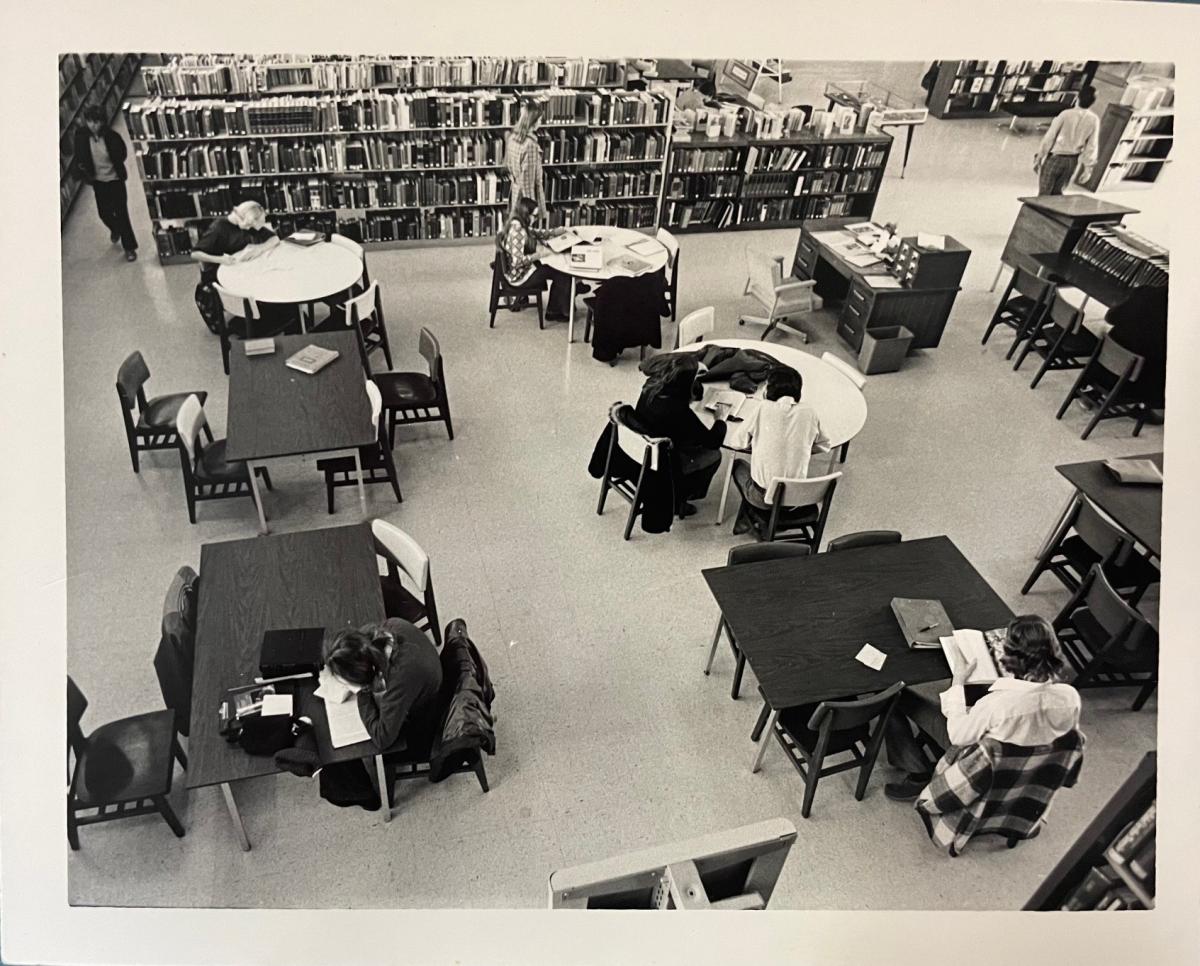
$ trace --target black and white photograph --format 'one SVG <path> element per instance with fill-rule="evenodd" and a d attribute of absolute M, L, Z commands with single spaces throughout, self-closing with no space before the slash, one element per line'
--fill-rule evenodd
<path fill-rule="evenodd" d="M 56 876 L 55 916 L 107 923 L 96 946 L 42 954 L 23 931 L 15 962 L 279 962 L 255 923 L 286 914 L 287 962 L 360 961 L 386 934 L 328 953 L 322 931 L 348 912 L 406 924 L 380 958 L 401 962 L 637 962 L 917 960 L 935 920 L 966 937 L 998 926 L 1022 963 L 1070 957 L 1065 936 L 1158 963 L 1196 954 L 1192 863 L 1196 661 L 1190 641 L 1195 462 L 1195 68 L 1178 39 L 1196 11 L 1152 2 L 1011 3 L 663 8 L 639 31 L 631 3 L 458 5 L 409 32 L 407 5 L 301 3 L 305 24 L 246 23 L 191 14 L 158 31 L 153 6 L 130 4 L 128 41 L 96 11 L 38 46 L 20 145 L 39 161 L 38 197 L 10 217 L 37 228 L 9 262 L 11 371 L 27 367 L 3 405 L 12 436 L 5 743 L 37 729 L 41 785 L 37 860 Z M 805 926 L 819 913 L 1021 913 L 1019 918 L 902 919 L 906 947 L 889 951 L 871 917 Z M 257 944 L 222 954 L 196 918 L 185 943 L 167 923 L 205 911 L 231 917 Z M 26 825 L 6 813 L 0 915 L 30 914 L 10 862 Z M 584 934 L 619 943 L 626 923 L 664 945 L 602 952 Z M 495 947 L 453 935 L 513 910 Z M 37 723 L 8 703 L 37 677 Z M 121 935 L 127 921 L 165 932 L 158 947 Z M 1157 849 L 1160 743 L 1167 843 Z M 56 135 L 59 204 L 54 224 L 48 173 Z M 7 774 L 5 813 L 23 788 Z"/>

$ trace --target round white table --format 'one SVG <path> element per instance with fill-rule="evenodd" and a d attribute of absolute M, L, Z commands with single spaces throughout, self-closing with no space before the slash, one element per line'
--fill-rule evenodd
<path fill-rule="evenodd" d="M 862 392 L 847 376 L 818 357 L 791 347 L 754 340 L 738 339 L 717 339 L 687 345 L 676 351 L 702 351 L 711 345 L 759 351 L 796 370 L 802 377 L 802 398 L 817 410 L 822 430 L 829 439 L 831 454 L 835 454 L 861 431 L 866 422 L 868 407 Z M 749 452 L 749 443 L 744 437 L 745 422 L 729 422 L 723 448 L 735 454 Z M 723 520 L 735 455 L 728 460 L 717 521 L 719 525 Z M 709 424 L 716 419 L 703 405 L 703 400 L 697 404 L 697 413 Z M 724 382 L 706 383 L 716 388 L 725 388 Z M 766 384 L 754 395 L 761 396 Z"/>
<path fill-rule="evenodd" d="M 571 295 L 568 322 L 568 341 L 572 343 L 577 279 L 592 279 L 602 281 L 616 277 L 635 277 L 664 269 L 668 261 L 668 250 L 655 237 L 634 229 L 602 225 L 579 225 L 570 229 L 585 242 L 598 242 L 601 248 L 603 265 L 597 269 L 584 269 L 570 265 L 570 250 L 541 258 L 543 264 L 571 276 Z M 645 268 L 633 271 L 617 262 L 627 256 L 647 264 Z M 628 246 L 639 243 L 647 243 L 641 246 L 645 251 L 631 251 Z M 649 251 L 651 244 L 655 246 L 654 252 Z"/>
<path fill-rule="evenodd" d="M 252 297 L 257 302 L 310 305 L 350 288 L 362 276 L 363 264 L 354 253 L 331 243 L 323 242 L 306 247 L 283 241 L 265 254 L 245 262 L 221 266 L 218 270 L 218 282 L 236 295 Z"/>

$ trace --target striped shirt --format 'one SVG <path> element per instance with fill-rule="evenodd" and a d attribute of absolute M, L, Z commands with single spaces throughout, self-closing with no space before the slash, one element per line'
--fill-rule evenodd
<path fill-rule="evenodd" d="M 508 221 L 501 240 L 504 256 L 504 273 L 509 283 L 516 285 L 524 283 L 533 273 L 538 265 L 526 250 L 531 240 L 548 238 L 549 232 L 526 228 L 519 219 L 512 217 Z"/>
<path fill-rule="evenodd" d="M 511 133 L 506 140 L 506 165 L 511 181 L 511 204 L 515 205 L 521 197 L 527 197 L 540 202 L 542 193 L 542 154 L 540 146 L 534 136 L 530 135 L 522 141 L 517 141 Z"/>

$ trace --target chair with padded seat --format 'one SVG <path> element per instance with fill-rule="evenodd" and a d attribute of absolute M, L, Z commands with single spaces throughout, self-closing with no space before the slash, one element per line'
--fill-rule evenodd
<path fill-rule="evenodd" d="M 1029 331 L 1039 324 L 1053 292 L 1054 283 L 1016 267 L 981 339 L 981 345 L 986 344 L 995 329 L 1002 325 L 1014 330 L 1015 338 L 1006 355 L 1010 359 Z"/>
<path fill-rule="evenodd" d="M 715 329 L 715 309 L 711 305 L 693 311 L 679 321 L 677 330 L 676 349 L 701 341 L 707 336 L 711 336 Z"/>
<path fill-rule="evenodd" d="M 876 694 L 855 699 L 821 702 L 815 705 L 804 705 L 781 711 L 775 725 L 774 736 L 806 784 L 800 815 L 809 818 L 819 778 L 856 768 L 860 770 L 854 797 L 859 802 L 863 798 L 883 741 L 886 726 L 905 684 L 901 681 Z M 849 754 L 849 760 L 825 766 L 827 756 Z"/>
<path fill-rule="evenodd" d="M 1099 565 L 1094 565 L 1052 624 L 1067 659 L 1077 673 L 1072 685 L 1077 689 L 1107 687 L 1141 687 L 1131 708 L 1139 711 L 1157 687 L 1159 651 L 1159 634 L 1149 621 L 1115 591 Z"/>
<path fill-rule="evenodd" d="M 85 737 L 81 728 L 81 721 L 89 702 L 72 679 L 67 676 L 67 754 L 68 776 L 67 809 L 67 836 L 72 851 L 80 848 L 78 829 L 83 826 L 154 813 L 160 814 L 177 837 L 182 838 L 186 833 L 166 798 L 171 791 L 175 760 L 186 769 L 187 761 L 175 735 L 175 713 L 167 708 L 106 723 Z"/>
<path fill-rule="evenodd" d="M 743 491 L 736 475 L 733 480 L 742 497 L 742 512 L 748 516 L 752 530 L 758 539 L 765 542 L 780 540 L 800 542 L 808 545 L 814 554 L 818 551 L 838 481 L 843 474 L 839 471 L 821 476 L 802 479 L 773 479 L 766 489 L 767 509 L 754 504 Z"/>
<path fill-rule="evenodd" d="M 369 354 L 382 350 L 389 371 L 393 365 L 385 319 L 383 312 L 380 286 L 377 281 L 369 284 L 364 291 L 349 298 L 333 313 L 310 331 L 326 332 L 349 328 L 355 332 L 359 347 L 359 355 L 366 371 L 370 372 Z"/>
<path fill-rule="evenodd" d="M 1022 595 L 1026 595 L 1042 574 L 1048 572 L 1055 576 L 1070 592 L 1077 590 L 1093 566 L 1100 566 L 1111 584 L 1122 591 L 1121 597 L 1135 607 L 1149 587 L 1160 580 L 1160 573 L 1150 560 L 1137 551 L 1132 537 L 1105 517 L 1086 497 L 1081 496 L 1061 526 L 1057 537 L 1039 558 L 1021 590 Z"/>
<path fill-rule="evenodd" d="M 134 351 L 124 361 L 118 370 L 116 385 L 131 460 L 135 473 L 139 472 L 139 452 L 174 449 L 178 446 L 174 423 L 180 406 L 189 395 L 196 395 L 202 406 L 207 397 L 205 391 L 187 391 L 146 398 L 145 385 L 150 377 L 150 372 L 140 351 Z M 212 441 L 211 431 L 205 426 L 209 441 Z"/>
<path fill-rule="evenodd" d="M 390 371 L 372 374 L 372 379 L 381 392 L 388 429 L 388 445 L 394 447 L 396 426 L 432 422 L 444 422 L 451 441 L 454 435 L 445 381 L 444 364 L 439 342 L 428 327 L 421 327 L 419 335 L 418 348 L 429 369 L 428 375 L 414 371 Z"/>
<path fill-rule="evenodd" d="M 764 340 L 781 324 L 797 333 L 803 342 L 808 342 L 809 334 L 790 319 L 797 314 L 811 312 L 820 307 L 814 292 L 815 280 L 783 279 L 780 261 L 748 247 L 745 252 L 748 272 L 748 277 L 743 294 L 754 297 L 768 312 L 765 317 L 743 316 L 739 317 L 739 326 L 749 321 L 766 325 L 760 338 Z"/>
<path fill-rule="evenodd" d="M 385 520 L 375 519 L 371 523 L 376 553 L 386 562 L 387 572 L 380 579 L 386 615 L 406 620 L 431 634 L 440 647 L 442 641 L 435 596 L 431 577 L 429 556 L 409 534 Z"/>
<path fill-rule="evenodd" d="M 507 257 L 503 249 L 500 236 L 497 236 L 494 249 L 494 258 L 490 265 L 492 275 L 488 309 L 490 314 L 489 328 L 494 328 L 497 312 L 502 308 L 518 310 L 524 307 L 518 300 L 525 299 L 535 303 L 537 309 L 540 329 L 544 329 L 544 310 L 543 295 L 547 289 L 546 280 L 540 279 L 517 285 L 509 282 L 504 271 Z"/>
<path fill-rule="evenodd" d="M 674 493 L 674 475 L 671 471 L 670 438 L 650 436 L 637 421 L 633 408 L 626 403 L 617 403 L 610 407 L 609 419 L 612 426 L 601 483 L 597 514 L 602 516 L 608 492 L 612 489 L 630 504 L 623 539 L 629 541 L 636 518 L 644 510 L 649 474 L 667 470 L 672 486 L 671 506 L 675 506 Z M 614 457 L 619 451 L 639 467 L 636 480 L 627 479 L 615 468 Z"/>
<path fill-rule="evenodd" d="M 826 546 L 825 553 L 848 550 L 857 548 L 893 544 L 902 542 L 902 536 L 900 532 L 891 530 L 872 530 L 855 532 L 831 539 Z"/>
<path fill-rule="evenodd" d="M 267 321 L 263 317 L 258 304 L 254 298 L 235 294 L 215 281 L 213 287 L 221 301 L 224 318 L 218 327 L 224 372 L 229 375 L 229 359 L 233 341 L 272 337 L 296 330 L 297 318 L 281 318 L 274 321 Z"/>
<path fill-rule="evenodd" d="M 731 566 L 780 559 L 810 556 L 811 548 L 803 544 L 779 542 L 775 543 L 752 543 L 730 548 L 727 557 L 727 566 Z M 732 631 L 723 616 L 719 615 L 717 624 L 704 670 L 705 676 L 709 676 L 722 633 L 726 635 L 735 660 L 735 669 L 731 687 L 731 698 L 735 700 L 739 697 L 741 682 L 745 666 L 745 657 L 738 646 Z"/>
<path fill-rule="evenodd" d="M 187 398 L 181 406 L 176 421 L 176 429 L 190 522 L 196 524 L 196 503 L 203 501 L 253 496 L 248 468 L 244 462 L 228 462 L 225 457 L 226 439 L 213 440 L 207 447 L 202 445 L 199 438 L 200 429 L 208 423 L 203 409 L 196 395 Z M 271 489 L 270 477 L 265 467 L 257 467 L 256 472 L 262 478 L 267 489 Z"/>
<path fill-rule="evenodd" d="M 382 396 L 376 384 L 368 380 L 366 390 L 370 402 L 372 424 L 376 426 L 376 440 L 373 444 L 359 448 L 359 460 L 364 484 L 388 483 L 393 488 L 398 504 L 403 502 L 392 452 L 384 433 Z M 317 460 L 316 469 L 323 473 L 327 496 L 327 507 L 330 514 L 335 513 L 335 489 L 339 487 L 357 487 L 359 479 L 353 456 L 342 456 Z"/>
<path fill-rule="evenodd" d="M 668 258 L 666 267 L 668 272 L 667 298 L 672 322 L 677 320 L 678 285 L 679 269 L 679 257 L 680 249 L 678 241 L 669 231 L 661 227 L 656 230 L 656 238 L 664 247 L 667 251 Z"/>
<path fill-rule="evenodd" d="M 1093 409 L 1092 417 L 1080 438 L 1086 440 L 1101 420 L 1114 418 L 1130 418 L 1136 420 L 1132 436 L 1138 436 L 1154 410 L 1162 407 L 1164 400 L 1147 395 L 1137 383 L 1146 362 L 1144 357 L 1126 349 L 1105 335 L 1100 338 L 1091 357 L 1081 371 L 1075 383 L 1056 414 L 1056 419 L 1061 419 L 1074 399 L 1088 400 Z"/>
<path fill-rule="evenodd" d="M 1028 335 L 1013 367 L 1015 372 L 1032 351 L 1044 360 L 1030 383 L 1030 388 L 1035 388 L 1049 370 L 1079 370 L 1085 366 L 1096 348 L 1098 338 L 1084 326 L 1084 314 L 1056 292 L 1052 296 L 1038 328 Z"/>

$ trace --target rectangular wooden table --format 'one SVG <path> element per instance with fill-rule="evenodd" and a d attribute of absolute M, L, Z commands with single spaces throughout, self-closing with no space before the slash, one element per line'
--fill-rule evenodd
<path fill-rule="evenodd" d="M 703 574 L 738 645 L 755 674 L 770 714 L 753 760 L 752 771 L 757 771 L 780 711 L 802 705 L 883 690 L 899 680 L 912 685 L 950 676 L 942 651 L 909 649 L 889 605 L 893 596 L 940 599 L 954 628 L 988 629 L 1007 624 L 1014 615 L 947 536 L 939 536 L 888 545 L 704 570 Z M 854 659 L 866 642 L 888 655 L 882 670 L 874 671 Z"/>
<path fill-rule="evenodd" d="M 1056 275 L 1064 279 L 1067 285 L 1079 289 L 1086 297 L 1080 308 L 1086 304 L 1087 299 L 1093 299 L 1107 307 L 1118 305 L 1129 295 L 1131 287 L 1108 273 L 1100 270 L 1067 253 L 1037 253 L 1029 256 L 1040 278 Z"/>
<path fill-rule="evenodd" d="M 1069 481 L 1075 489 L 1058 521 L 1038 551 L 1039 558 L 1050 545 L 1058 539 L 1062 527 L 1081 497 L 1087 497 L 1092 503 L 1157 557 L 1161 557 L 1162 490 L 1160 486 L 1120 484 L 1105 470 L 1103 459 L 1056 466 L 1057 472 Z M 1137 459 L 1150 459 L 1162 470 L 1164 453 L 1158 452 L 1131 457 Z"/>
<path fill-rule="evenodd" d="M 276 350 L 273 354 L 249 357 L 237 345 L 230 356 L 229 407 L 227 426 L 227 460 L 247 462 L 261 533 L 269 532 L 254 469 L 265 460 L 314 453 L 345 451 L 355 459 L 361 507 L 366 509 L 359 448 L 377 440 L 377 427 L 371 426 L 371 411 L 355 333 L 348 331 L 275 337 Z M 340 356 L 312 376 L 286 366 L 287 358 L 311 344 L 338 351 Z"/>
<path fill-rule="evenodd" d="M 232 793 L 231 783 L 281 772 L 271 756 L 251 756 L 219 734 L 218 707 L 227 689 L 253 683 L 259 672 L 260 647 L 264 631 L 321 626 L 329 636 L 344 628 L 382 621 L 385 615 L 370 524 L 363 524 L 202 545 L 189 745 L 188 789 L 220 784 L 242 849 L 251 848 Z M 336 749 L 331 746 L 323 701 L 313 695 L 316 683 L 310 680 L 296 689 L 296 711 L 313 719 L 321 762 L 328 764 L 377 756 L 380 752 L 370 740 Z M 382 775 L 381 758 L 377 758 L 377 772 Z"/>

